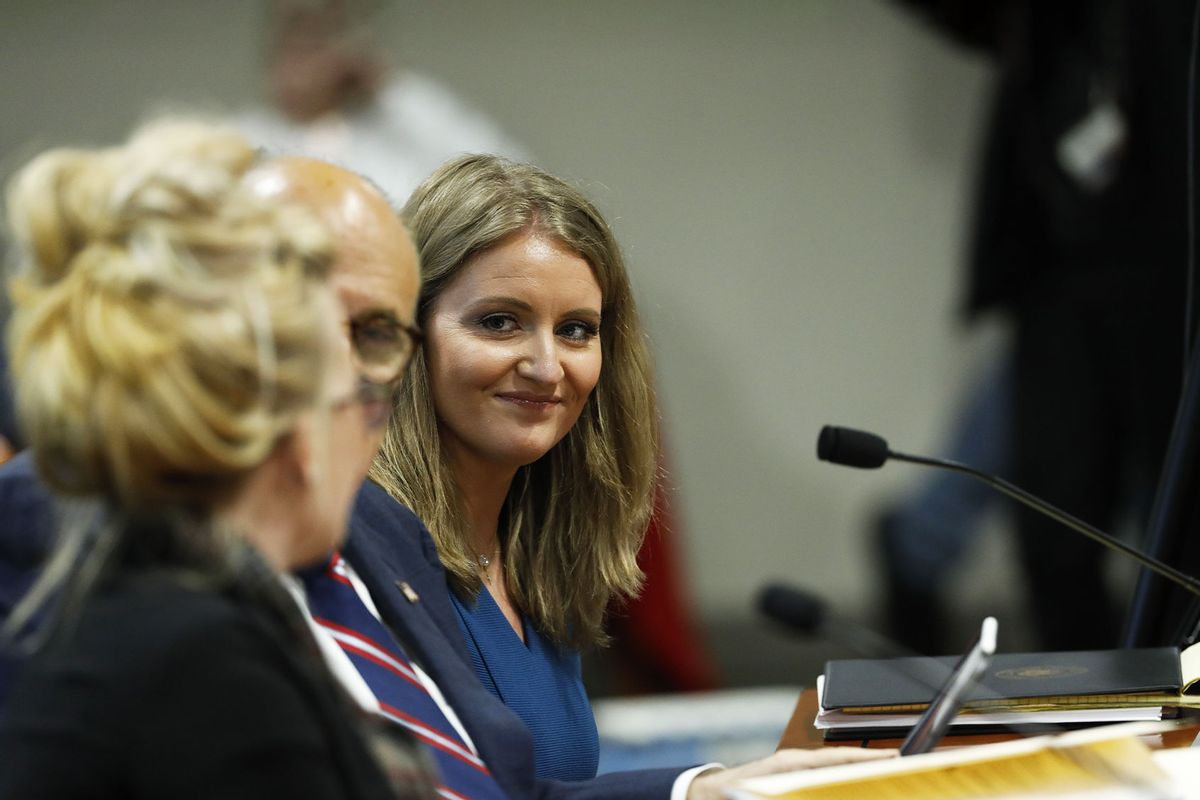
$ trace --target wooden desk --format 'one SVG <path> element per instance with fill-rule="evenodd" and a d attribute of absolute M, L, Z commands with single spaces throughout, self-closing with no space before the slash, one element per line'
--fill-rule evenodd
<path fill-rule="evenodd" d="M 815 689 L 806 689 L 802 692 L 792 716 L 779 743 L 779 747 L 810 749 L 829 746 L 842 746 L 884 748 L 898 748 L 903 739 L 888 739 L 825 741 L 822 732 L 812 726 L 819 706 Z M 1190 746 L 1200 730 L 1200 720 L 1194 725 L 1163 734 L 1147 742 L 1153 748 L 1170 748 Z M 976 745 L 1022 738 L 1019 733 L 965 735 L 947 736 L 938 747 L 955 747 Z"/>

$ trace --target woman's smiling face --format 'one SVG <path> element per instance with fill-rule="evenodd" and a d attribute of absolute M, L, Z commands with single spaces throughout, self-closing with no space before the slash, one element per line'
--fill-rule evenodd
<path fill-rule="evenodd" d="M 539 459 L 558 443 L 575 423 L 600 376 L 602 361 L 600 333 L 602 293 L 588 262 L 551 237 L 527 229 L 472 257 L 435 301 L 426 320 L 426 353 L 433 399 L 443 444 L 452 464 L 475 461 L 513 469 Z"/>

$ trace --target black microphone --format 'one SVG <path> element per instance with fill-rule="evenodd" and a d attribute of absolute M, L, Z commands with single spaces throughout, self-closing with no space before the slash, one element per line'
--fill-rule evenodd
<path fill-rule="evenodd" d="M 818 436 L 817 454 L 819 459 L 846 466 L 861 468 L 879 468 L 890 459 L 950 470 L 968 475 L 985 483 L 1021 503 L 1092 539 L 1103 546 L 1123 554 L 1195 595 L 1200 596 L 1200 581 L 1138 550 L 1011 483 L 955 461 L 912 455 L 890 450 L 885 439 L 874 434 L 847 428 L 825 425 Z"/>
<path fill-rule="evenodd" d="M 779 583 L 772 583 L 763 586 L 758 595 L 757 606 L 759 611 L 772 620 L 803 634 L 815 634 L 825 621 L 826 607 L 824 602 L 814 594 Z"/>
<path fill-rule="evenodd" d="M 819 459 L 857 468 L 877 468 L 883 466 L 891 454 L 886 441 L 877 435 L 858 430 L 827 425 L 822 428 L 818 438 L 817 453 Z"/>
<path fill-rule="evenodd" d="M 819 636 L 843 645 L 860 655 L 871 657 L 883 657 L 912 656 L 916 654 L 857 622 L 831 613 L 826 602 L 811 592 L 781 583 L 769 583 L 760 590 L 757 599 L 757 608 L 764 616 L 794 632 L 809 636 Z"/>

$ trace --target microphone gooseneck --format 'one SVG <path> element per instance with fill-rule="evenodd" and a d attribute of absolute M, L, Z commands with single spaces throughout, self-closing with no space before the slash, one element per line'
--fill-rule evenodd
<path fill-rule="evenodd" d="M 827 425 L 822 428 L 818 440 L 818 455 L 820 459 L 847 466 L 862 468 L 877 468 L 890 459 L 959 472 L 981 481 L 1006 495 L 1106 547 L 1121 553 L 1195 595 L 1200 596 L 1200 581 L 1142 552 L 1013 484 L 1004 480 L 955 461 L 907 454 L 890 450 L 882 437 L 867 432 Z"/>

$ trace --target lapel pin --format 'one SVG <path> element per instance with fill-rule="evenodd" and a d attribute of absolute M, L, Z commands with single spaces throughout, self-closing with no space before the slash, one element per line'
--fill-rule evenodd
<path fill-rule="evenodd" d="M 396 585 L 400 590 L 408 601 L 413 604 L 418 603 L 420 599 L 418 593 L 405 581 L 396 581 Z"/>

